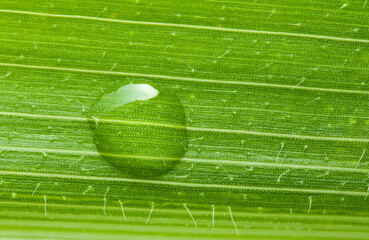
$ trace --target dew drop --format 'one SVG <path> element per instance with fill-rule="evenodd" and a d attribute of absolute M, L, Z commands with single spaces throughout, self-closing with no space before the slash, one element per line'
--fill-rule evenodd
<path fill-rule="evenodd" d="M 121 87 L 116 91 L 104 95 L 99 99 L 91 107 L 87 113 L 87 117 L 94 134 L 94 142 L 101 156 L 118 169 L 129 176 L 136 177 L 156 177 L 167 172 L 175 166 L 185 154 L 186 144 L 188 139 L 183 106 L 176 96 L 169 91 L 160 91 L 148 84 L 129 84 Z"/>

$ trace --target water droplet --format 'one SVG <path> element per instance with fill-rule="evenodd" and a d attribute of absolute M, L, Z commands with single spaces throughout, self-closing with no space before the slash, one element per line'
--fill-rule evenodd
<path fill-rule="evenodd" d="M 186 144 L 188 139 L 183 106 L 176 96 L 168 90 L 160 91 L 148 84 L 129 84 L 121 87 L 116 91 L 103 95 L 88 111 L 87 116 L 91 127 L 94 133 L 94 141 L 101 156 L 114 166 L 129 176 L 152 177 L 158 176 L 172 169 L 185 154 Z"/>

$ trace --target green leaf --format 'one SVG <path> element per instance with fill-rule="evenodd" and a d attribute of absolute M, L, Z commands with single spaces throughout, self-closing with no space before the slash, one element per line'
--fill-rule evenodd
<path fill-rule="evenodd" d="M 318 0 L 285 1 L 267 0 L 227 1 L 201 0 L 197 1 L 133 0 L 96 1 L 92 0 L 24 1 L 2 0 L 0 4 L 0 82 L 1 88 L 0 133 L 0 203 L 0 234 L 1 238 L 32 239 L 196 239 L 220 238 L 225 239 L 369 239 L 369 151 L 368 81 L 369 71 L 369 18 L 367 1 Z M 122 95 L 130 84 L 152 86 L 160 95 L 132 101 Z M 96 112 L 93 106 L 111 101 L 113 108 Z M 163 170 L 151 175 L 149 168 Z"/>

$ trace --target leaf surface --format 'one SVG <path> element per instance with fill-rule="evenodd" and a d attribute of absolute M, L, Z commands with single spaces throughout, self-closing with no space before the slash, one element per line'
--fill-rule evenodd
<path fill-rule="evenodd" d="M 271 1 L 162 1 L 110 1 L 82 0 L 77 2 L 68 0 L 51 1 L 41 0 L 36 2 L 3 0 L 0 4 L 0 92 L 1 96 L 0 125 L 1 225 L 1 236 L 5 238 L 88 239 L 139 239 L 146 237 L 157 239 L 257 238 L 282 239 L 368 239 L 369 207 L 368 129 L 369 15 L 367 1 Z M 98 151 L 86 113 L 97 100 L 127 84 L 148 84 L 173 97 L 163 101 L 163 118 L 160 111 L 137 110 L 118 119 L 109 116 L 101 117 L 100 122 L 108 121 L 127 132 L 126 138 L 133 143 L 130 157 L 143 159 L 138 153 L 142 150 L 152 161 L 163 159 L 166 155 L 146 147 L 161 143 L 158 139 L 151 140 L 137 137 L 128 130 L 142 126 L 161 129 L 166 139 L 175 138 L 170 108 L 166 104 L 177 101 L 183 106 L 188 138 L 184 143 L 185 155 L 174 168 L 162 175 L 133 177 L 110 164 Z"/>

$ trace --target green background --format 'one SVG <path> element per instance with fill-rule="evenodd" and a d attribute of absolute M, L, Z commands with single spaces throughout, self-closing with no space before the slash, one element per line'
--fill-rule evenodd
<path fill-rule="evenodd" d="M 155 239 L 221 238 L 318 239 L 368 239 L 369 205 L 368 131 L 369 21 L 369 4 L 365 1 L 306 1 L 247 1 L 91 1 L 24 1 L 2 0 L 0 4 L 0 176 L 0 234 L 1 238 L 92 239 L 140 239 L 148 237 Z M 84 113 L 99 97 L 125 84 L 150 82 L 175 94 L 184 108 L 189 141 L 184 158 L 172 171 L 156 179 L 128 178 L 100 157 L 93 142 L 93 135 Z"/>

